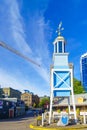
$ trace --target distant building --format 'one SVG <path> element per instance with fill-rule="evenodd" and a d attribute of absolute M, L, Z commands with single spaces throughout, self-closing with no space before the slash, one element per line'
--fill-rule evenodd
<path fill-rule="evenodd" d="M 22 115 L 26 114 L 25 113 L 25 105 L 23 101 L 19 100 L 16 98 L 0 98 L 0 119 L 8 118 L 11 117 L 9 118 L 16 117 Z"/>
<path fill-rule="evenodd" d="M 38 105 L 39 103 L 39 97 L 38 96 L 33 94 L 33 93 L 26 91 L 25 92 L 21 94 L 21 100 L 23 100 L 24 101 L 26 106 L 31 107 L 35 105 Z"/>
<path fill-rule="evenodd" d="M 20 99 L 21 97 L 21 92 L 19 90 L 15 90 L 15 89 L 8 87 L 10 88 L 2 88 L 3 92 L 3 94 L 5 97 L 14 98 Z"/>
<path fill-rule="evenodd" d="M 0 89 L 0 98 L 4 97 L 3 96 L 3 91 L 1 87 Z"/>
<path fill-rule="evenodd" d="M 87 93 L 87 53 L 86 53 L 82 55 L 80 59 L 80 63 L 81 77 L 81 81 L 84 88 Z"/>

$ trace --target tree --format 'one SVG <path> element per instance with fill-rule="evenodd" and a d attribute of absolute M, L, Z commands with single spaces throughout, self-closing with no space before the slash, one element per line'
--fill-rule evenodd
<path fill-rule="evenodd" d="M 4 89 L 0 88 L 0 98 L 4 97 L 3 96 L 3 90 Z"/>
<path fill-rule="evenodd" d="M 85 91 L 82 85 L 81 86 L 81 81 L 80 81 L 75 78 L 74 77 L 73 84 L 74 90 L 74 94 L 86 93 L 85 92 Z"/>
<path fill-rule="evenodd" d="M 33 105 L 34 109 L 36 107 L 36 103 L 34 103 Z"/>
<path fill-rule="evenodd" d="M 42 98 L 39 104 L 39 107 L 46 108 L 48 104 L 49 107 L 50 99 L 51 98 L 45 97 L 43 98 Z"/>

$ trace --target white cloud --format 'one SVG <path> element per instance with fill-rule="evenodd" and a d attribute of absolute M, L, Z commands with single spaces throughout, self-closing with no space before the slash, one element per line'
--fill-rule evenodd
<path fill-rule="evenodd" d="M 23 90 L 26 90 L 24 89 L 31 91 L 29 92 L 34 92 L 34 94 L 38 94 L 39 96 L 44 95 L 43 92 L 42 88 L 38 88 L 39 85 L 32 83 L 31 84 L 28 80 L 24 79 L 21 79 L 17 77 L 15 76 L 17 75 L 14 75 L 5 71 L 1 69 L 0 70 L 0 86 L 3 87 L 11 87 L 15 89 L 19 90 L 23 92 Z"/>
<path fill-rule="evenodd" d="M 46 82 L 49 82 L 49 69 L 51 62 L 51 58 L 49 54 L 49 51 L 48 46 L 49 44 L 48 42 L 49 36 L 47 40 L 47 36 L 48 34 L 46 33 L 49 33 L 48 28 L 49 28 L 49 24 L 47 22 L 46 24 L 43 16 L 44 15 L 39 15 L 39 12 L 36 12 L 36 14 L 30 18 L 29 24 L 30 26 L 29 25 L 29 30 L 31 30 L 32 38 L 33 40 L 32 41 L 34 56 L 35 54 L 37 58 L 36 58 L 39 63 L 41 64 L 41 68 L 37 69 L 38 68 L 35 68 L 38 73 L 44 78 Z M 30 36 L 31 38 L 31 35 Z"/>
<path fill-rule="evenodd" d="M 44 80 L 48 82 L 49 78 L 48 78 L 49 76 L 48 75 L 49 71 L 47 69 L 49 66 L 51 59 L 50 61 L 48 46 L 48 42 L 46 40 L 46 30 L 44 30 L 48 28 L 48 24 L 45 23 L 43 15 L 40 15 L 38 11 L 36 15 L 35 13 L 33 17 L 32 15 L 31 21 L 29 25 L 33 28 L 31 28 L 31 33 L 33 32 L 32 38 L 33 40 L 33 41 L 31 41 L 33 45 L 33 51 L 35 56 L 33 60 L 35 60 L 36 58 L 36 63 L 38 58 L 39 60 L 40 58 L 41 68 L 37 69 L 35 68 L 37 67 L 33 66 L 36 71 L 40 74 L 40 76 L 44 78 Z M 28 43 L 27 45 L 25 38 L 25 34 L 23 26 L 24 23 L 23 22 L 22 15 L 21 17 L 20 12 L 17 1 L 15 0 L 13 1 L 15 2 L 11 2 L 11 0 L 9 0 L 10 2 L 10 17 L 11 27 L 14 39 L 15 39 L 16 43 L 20 48 L 22 50 L 25 52 L 32 52 L 31 48 L 30 48 Z M 34 40 L 36 42 L 33 43 L 33 42 Z"/>
<path fill-rule="evenodd" d="M 12 1 L 13 0 L 8 0 L 9 5 L 9 9 L 8 7 L 10 13 L 9 13 L 8 17 L 9 15 L 10 23 L 10 28 L 12 32 L 14 40 L 15 40 L 15 42 L 18 46 L 20 50 L 22 50 L 23 53 L 31 53 L 32 52 L 31 48 L 30 48 L 28 43 L 26 41 L 26 36 L 24 28 L 24 24 L 22 16 L 21 17 L 20 12 L 17 1 L 16 0 Z"/>
<path fill-rule="evenodd" d="M 7 22 L 7 24 L 10 30 L 9 33 L 10 41 L 8 38 L 8 44 L 13 42 L 14 40 L 15 45 L 12 45 L 16 47 L 16 48 L 19 47 L 18 51 L 19 50 L 28 56 L 29 55 L 30 55 L 29 57 L 36 62 L 41 64 L 41 67 L 39 68 L 36 66 L 32 64 L 29 64 L 29 68 L 28 66 L 26 67 L 31 69 L 25 69 L 26 66 L 24 66 L 24 71 L 30 71 L 34 77 L 38 78 L 39 81 L 40 79 L 40 84 L 36 82 L 31 83 L 31 75 L 28 75 L 28 76 L 30 80 L 28 82 L 28 79 L 22 79 L 25 77 L 21 76 L 20 78 L 16 72 L 16 76 L 13 72 L 14 71 L 9 69 L 9 72 L 6 71 L 7 66 L 4 72 L 4 65 L 2 69 L 0 69 L 0 83 L 4 86 L 10 86 L 16 89 L 29 89 L 29 90 L 39 94 L 39 95 L 43 95 L 44 91 L 46 90 L 46 92 L 45 94 L 50 92 L 47 91 L 49 87 L 49 71 L 50 67 L 51 59 L 49 55 L 49 51 L 48 46 L 49 45 L 48 40 L 50 38 L 47 38 L 49 31 L 48 32 L 49 24 L 45 22 L 44 17 L 44 11 L 41 12 L 43 12 L 42 14 L 38 12 L 37 10 L 31 18 L 30 12 L 28 17 L 29 21 L 28 25 L 22 21 L 24 20 L 21 14 L 20 13 L 20 9 L 16 0 L 12 1 L 13 0 L 7 0 L 9 1 L 4 1 L 6 8 L 8 8 L 8 11 L 6 15 L 8 16 Z M 21 75 L 23 75 L 23 71 L 20 66 L 19 72 L 20 70 Z M 14 65 L 15 69 L 13 70 L 17 71 L 17 66 Z M 26 40 L 27 38 L 28 42 L 27 44 Z M 15 60 L 13 64 L 17 64 L 15 62 Z M 27 76 L 27 74 L 29 73 L 25 72 Z M 3 20 L 5 20 L 4 17 Z M 28 31 L 31 30 L 31 32 Z M 27 31 L 28 33 L 28 34 L 26 33 Z M 44 87 L 44 90 L 41 90 L 43 89 Z M 41 89 L 40 88 L 38 87 L 41 87 Z M 3 15 L 5 15 L 4 13 Z"/>

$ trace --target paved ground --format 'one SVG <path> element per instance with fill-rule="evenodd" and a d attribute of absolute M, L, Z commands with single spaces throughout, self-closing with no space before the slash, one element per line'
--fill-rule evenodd
<path fill-rule="evenodd" d="M 34 123 L 35 118 L 33 117 L 29 117 L 25 118 L 19 118 L 13 119 L 7 120 L 9 119 L 5 120 L 0 120 L 0 130 L 31 130 L 29 127 L 29 123 L 30 125 L 33 121 Z"/>

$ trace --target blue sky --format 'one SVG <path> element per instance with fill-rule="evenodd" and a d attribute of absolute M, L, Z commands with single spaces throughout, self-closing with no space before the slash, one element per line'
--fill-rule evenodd
<path fill-rule="evenodd" d="M 67 42 L 66 47 L 66 52 L 69 52 L 69 62 L 72 62 L 74 65 L 74 77 L 80 80 L 80 56 L 86 52 L 87 52 L 87 1 L 85 0 L 30 0 L 0 0 L 0 41 L 4 41 L 6 43 L 19 51 L 28 57 L 32 59 L 38 63 L 41 64 L 41 67 L 38 67 L 30 63 L 5 49 L 1 47 L 0 48 L 0 83 L 2 87 L 11 87 L 15 89 L 18 89 L 22 91 L 26 89 L 33 92 L 34 94 L 38 94 L 39 96 L 48 95 L 50 94 L 50 65 L 52 64 L 53 44 L 52 44 L 54 40 L 57 36 L 56 32 L 59 22 L 62 21 L 64 29 L 63 33 L 62 34 L 65 38 Z"/>

